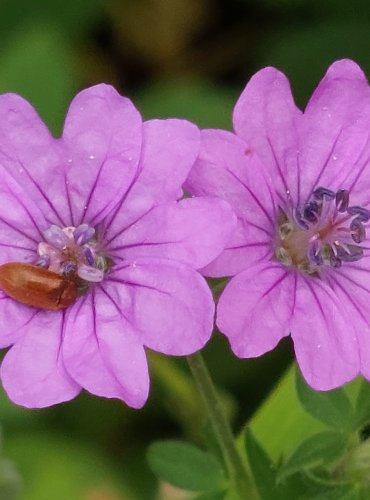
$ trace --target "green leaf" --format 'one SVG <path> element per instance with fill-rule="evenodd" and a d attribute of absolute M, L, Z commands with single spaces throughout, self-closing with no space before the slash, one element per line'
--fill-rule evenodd
<path fill-rule="evenodd" d="M 250 427 L 257 439 L 264 444 L 265 449 L 272 458 L 277 461 L 282 455 L 287 456 L 298 446 L 298 444 L 309 436 L 327 429 L 322 423 L 315 419 L 304 410 L 298 399 L 297 393 L 295 389 L 295 367 L 293 364 L 279 381 L 275 388 L 261 406 L 253 417 L 250 423 Z"/>
<path fill-rule="evenodd" d="M 367 380 L 362 380 L 355 406 L 354 425 L 355 428 L 360 428 L 364 426 L 370 422 L 370 384 Z"/>
<path fill-rule="evenodd" d="M 343 455 L 348 441 L 346 437 L 339 433 L 327 431 L 329 432 L 322 432 L 313 436 L 302 442 L 279 471 L 278 476 L 278 481 L 305 468 L 311 468 L 320 465 L 326 466 L 336 459 Z"/>
<path fill-rule="evenodd" d="M 320 392 L 312 389 L 305 383 L 300 374 L 297 373 L 296 382 L 297 393 L 300 401 L 305 410 L 314 417 L 327 425 L 332 427 L 339 431 L 346 432 L 350 431 L 353 423 L 353 411 L 351 403 L 343 389 L 338 389 L 330 391 Z"/>
<path fill-rule="evenodd" d="M 249 460 L 249 464 L 258 490 L 263 500 L 271 500 L 272 498 L 277 499 L 276 474 L 276 468 L 272 461 L 260 444 L 255 438 L 250 430 L 246 430 L 245 440 L 246 452 Z"/>
<path fill-rule="evenodd" d="M 153 471 L 160 479 L 180 488 L 193 491 L 215 491 L 220 490 L 226 487 L 226 480 L 224 472 L 218 461 L 210 454 L 190 444 L 177 441 L 163 441 L 152 444 L 149 448 L 148 453 L 148 461 L 150 466 Z"/>

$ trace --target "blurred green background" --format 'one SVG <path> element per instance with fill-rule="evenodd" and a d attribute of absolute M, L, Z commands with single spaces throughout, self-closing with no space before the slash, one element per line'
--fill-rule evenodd
<path fill-rule="evenodd" d="M 286 72 L 291 80 L 297 102 L 302 106 L 330 62 L 343 57 L 355 58 L 370 75 L 370 3 L 366 0 L 181 0 L 2 0 L 0 22 L 0 90 L 20 93 L 34 105 L 56 135 L 60 133 L 69 101 L 78 90 L 98 82 L 109 82 L 134 100 L 145 118 L 174 116 L 189 118 L 201 126 L 230 128 L 233 103 L 253 72 L 266 65 L 275 65 Z M 146 464 L 145 449 L 153 440 L 172 437 L 190 439 L 199 443 L 204 439 L 202 408 L 184 361 L 150 354 L 152 385 L 149 402 L 142 411 L 133 411 L 118 402 L 100 399 L 84 394 L 71 403 L 40 411 L 28 411 L 13 406 L 0 392 L 0 422 L 3 432 L 2 454 L 14 463 L 1 462 L 0 484 L 1 500 L 19 499 L 24 500 L 165 500 L 185 498 L 165 485 L 159 485 Z M 233 357 L 225 340 L 217 333 L 204 352 L 211 371 L 222 391 L 236 430 L 250 417 L 276 384 L 291 358 L 291 344 L 286 340 L 274 352 L 256 360 L 238 360 Z M 287 394 L 269 402 L 281 422 L 286 422 Z M 255 429 L 266 436 L 273 430 L 257 416 Z M 6 485 L 13 477 L 20 477 L 16 491 Z M 277 439 L 271 434 L 272 450 Z"/>

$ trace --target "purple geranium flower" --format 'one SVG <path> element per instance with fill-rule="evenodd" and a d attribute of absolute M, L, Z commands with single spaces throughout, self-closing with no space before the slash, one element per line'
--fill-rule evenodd
<path fill-rule="evenodd" d="M 332 389 L 350 380 L 360 373 L 370 380 L 370 243 L 366 228 L 370 217 L 370 94 L 368 82 L 359 67 L 350 60 L 342 60 L 332 65 L 314 93 L 303 113 L 295 106 L 286 77 L 274 68 L 263 69 L 252 78 L 236 104 L 233 117 L 235 134 L 219 130 L 203 130 L 200 155 L 188 181 L 189 190 L 196 195 L 216 195 L 230 202 L 238 216 L 238 225 L 225 251 L 204 270 L 204 274 L 216 277 L 233 276 L 220 298 L 217 315 L 217 326 L 228 338 L 235 354 L 240 357 L 255 357 L 273 349 L 283 336 L 291 334 L 298 363 L 307 382 L 318 390 Z"/>
<path fill-rule="evenodd" d="M 151 120 L 143 123 L 133 104 L 109 86 L 99 85 L 82 92 L 73 100 L 66 119 L 62 139 L 54 139 L 30 105 L 17 95 L 9 94 L 0 96 L 0 264 L 12 262 L 31 263 L 75 280 L 79 296 L 69 308 L 57 312 L 23 305 L 0 291 L 0 347 L 13 346 L 5 356 L 1 369 L 1 378 L 8 395 L 14 402 L 27 407 L 43 407 L 71 399 L 83 388 L 96 395 L 121 399 L 131 406 L 139 409 L 147 400 L 149 381 L 144 346 L 159 352 L 174 355 L 187 355 L 201 348 L 209 339 L 213 324 L 214 304 L 205 280 L 196 270 L 213 260 L 223 249 L 235 223 L 233 212 L 227 203 L 213 198 L 177 200 L 183 195 L 181 187 L 198 154 L 200 141 L 198 128 L 185 120 Z"/>

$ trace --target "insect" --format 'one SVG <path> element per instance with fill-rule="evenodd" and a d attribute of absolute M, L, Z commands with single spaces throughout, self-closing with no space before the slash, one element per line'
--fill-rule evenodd
<path fill-rule="evenodd" d="M 9 296 L 20 303 L 46 310 L 59 310 L 67 308 L 70 305 L 78 298 L 78 291 L 76 283 L 71 277 L 66 277 L 43 268 L 33 265 L 24 263 L 13 262 L 0 265 L 0 288 Z"/>

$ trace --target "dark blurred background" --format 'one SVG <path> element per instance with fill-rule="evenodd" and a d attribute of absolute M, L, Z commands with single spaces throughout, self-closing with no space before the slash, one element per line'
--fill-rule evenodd
<path fill-rule="evenodd" d="M 253 72 L 267 65 L 277 66 L 289 76 L 298 105 L 303 105 L 332 60 L 347 57 L 354 58 L 370 75 L 370 3 L 366 0 L 184 0 L 2 0 L 0 20 L 0 91 L 17 92 L 29 99 L 56 135 L 60 133 L 69 101 L 78 90 L 99 82 L 111 82 L 122 93 L 132 98 L 145 117 L 185 117 L 204 127 L 231 128 L 231 113 L 233 104 Z M 183 498 L 164 485 L 158 485 L 146 464 L 145 449 L 152 440 L 168 437 L 187 438 L 199 443 L 208 438 L 204 431 L 203 410 L 184 361 L 150 354 L 152 385 L 150 400 L 142 411 L 133 411 L 118 402 L 100 399 L 84 394 L 71 403 L 40 411 L 27 411 L 13 406 L 0 392 L 0 421 L 3 431 L 3 453 L 15 463 L 20 477 L 20 493 L 11 498 L 27 500 L 146 500 Z M 292 348 L 287 340 L 273 352 L 258 360 L 238 360 L 231 355 L 226 341 L 217 333 L 204 352 L 211 372 L 223 392 L 225 402 L 237 430 L 266 396 L 290 361 Z M 0 488 L 15 472 L 6 462 L 0 474 Z M 0 500 L 10 500 L 11 490 Z"/>

